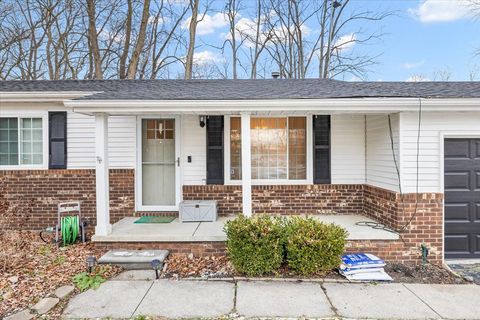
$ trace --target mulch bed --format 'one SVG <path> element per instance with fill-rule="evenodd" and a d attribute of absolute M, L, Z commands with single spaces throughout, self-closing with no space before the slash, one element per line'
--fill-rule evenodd
<path fill-rule="evenodd" d="M 169 256 L 165 264 L 162 276 L 166 278 L 184 278 L 191 277 L 214 278 L 226 278 L 243 276 L 240 274 L 236 273 L 233 267 L 227 257 L 218 257 L 214 256 L 206 257 L 195 257 L 191 255 L 175 254 Z M 468 283 L 467 281 L 455 275 L 446 269 L 441 267 L 429 264 L 423 265 L 408 265 L 396 263 L 387 263 L 385 270 L 394 280 L 394 282 L 411 283 L 450 284 L 459 284 Z M 320 279 L 345 280 L 337 271 L 333 270 L 329 272 L 312 276 L 311 278 Z M 278 274 L 267 275 L 268 277 L 275 278 L 299 278 L 286 267 L 282 267 Z"/>
<path fill-rule="evenodd" d="M 93 255 L 99 258 L 99 252 L 97 252 L 92 244 L 77 244 L 66 247 L 57 248 L 51 243 L 47 244 L 40 239 L 38 232 L 18 231 L 5 231 L 0 233 L 0 316 L 12 313 L 30 307 L 42 298 L 53 294 L 54 290 L 63 285 L 71 285 L 73 276 L 86 270 L 86 257 Z M 110 266 L 105 266 L 103 275 L 107 278 L 118 273 L 121 269 Z"/>
<path fill-rule="evenodd" d="M 394 280 L 395 282 L 410 283 L 419 283 L 442 284 L 459 284 L 470 283 L 462 278 L 455 275 L 447 269 L 431 264 L 406 265 L 397 263 L 387 263 L 385 270 Z"/>

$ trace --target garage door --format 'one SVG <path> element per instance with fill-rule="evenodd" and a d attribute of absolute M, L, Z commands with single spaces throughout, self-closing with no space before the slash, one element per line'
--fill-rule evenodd
<path fill-rule="evenodd" d="M 445 157 L 444 162 L 445 180 L 445 254 L 446 258 L 480 258 L 480 139 L 445 139 Z"/>

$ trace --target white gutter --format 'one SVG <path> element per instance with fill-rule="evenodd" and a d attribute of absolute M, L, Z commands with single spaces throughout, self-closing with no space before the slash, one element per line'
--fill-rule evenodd
<path fill-rule="evenodd" d="M 68 100 L 75 99 L 87 96 L 92 95 L 99 92 L 70 91 L 69 91 L 44 91 L 40 92 L 0 92 L 0 102 L 20 103 L 23 102 L 62 102 Z"/>
<path fill-rule="evenodd" d="M 65 106 L 73 108 L 74 112 L 94 113 L 98 112 L 115 113 L 124 113 L 183 112 L 206 113 L 227 112 L 237 114 L 241 112 L 298 112 L 372 112 L 418 111 L 419 98 L 350 98 L 348 99 L 294 99 L 262 100 L 70 100 L 64 102 Z M 422 106 L 425 111 L 480 111 L 480 99 L 437 99 L 422 99 Z"/>

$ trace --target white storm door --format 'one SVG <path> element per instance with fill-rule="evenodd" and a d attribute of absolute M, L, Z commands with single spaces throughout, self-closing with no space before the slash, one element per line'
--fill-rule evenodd
<path fill-rule="evenodd" d="M 179 196 L 179 150 L 178 146 L 179 136 L 179 128 L 177 119 L 172 117 L 170 118 L 141 118 L 139 125 L 139 132 L 140 137 L 138 172 L 140 181 L 137 180 L 137 185 L 139 210 L 152 211 L 161 211 L 178 210 Z"/>

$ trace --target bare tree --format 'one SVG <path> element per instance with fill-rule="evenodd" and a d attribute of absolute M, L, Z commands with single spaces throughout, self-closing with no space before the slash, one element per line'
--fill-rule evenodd
<path fill-rule="evenodd" d="M 140 29 L 135 47 L 127 72 L 127 78 L 134 79 L 136 75 L 140 55 L 143 49 L 144 44 L 146 35 L 146 30 L 149 17 L 150 7 L 150 0 L 144 0 L 144 3 Z"/>
<path fill-rule="evenodd" d="M 193 63 L 195 45 L 196 35 L 197 26 L 199 21 L 198 19 L 199 9 L 200 0 L 190 0 L 191 16 L 189 24 L 189 39 L 187 53 L 185 60 L 185 79 L 192 79 Z"/>
<path fill-rule="evenodd" d="M 446 68 L 435 70 L 433 73 L 433 81 L 450 81 L 451 77 L 452 77 L 452 73 L 450 69 L 451 68 L 446 67 Z"/>
<path fill-rule="evenodd" d="M 333 78 L 343 74 L 350 74 L 360 77 L 364 77 L 369 67 L 376 63 L 377 55 L 359 55 L 355 53 L 354 46 L 373 42 L 381 38 L 382 32 L 366 32 L 362 27 L 355 32 L 349 32 L 352 25 L 359 23 L 378 22 L 389 16 L 390 12 L 357 11 L 353 8 L 346 10 L 351 7 L 351 0 L 346 0 L 341 3 L 334 0 L 311 1 L 305 0 L 290 0 L 286 1 L 274 0 L 267 0 L 266 12 L 274 12 L 266 16 L 272 35 L 271 43 L 266 47 L 268 52 L 277 65 L 282 77 L 291 78 L 303 78 L 313 73 L 309 70 L 318 62 L 318 78 Z M 318 30 L 310 30 L 306 24 L 314 22 L 319 26 Z M 303 36 L 305 32 L 314 33 L 307 37 Z"/>
<path fill-rule="evenodd" d="M 228 20 L 229 29 L 228 33 L 228 37 L 223 44 L 229 44 L 231 51 L 232 79 L 238 79 L 238 73 L 237 69 L 239 61 L 238 55 L 240 47 L 245 39 L 242 40 L 237 29 L 237 24 L 239 13 L 241 9 L 242 1 L 240 0 L 227 0 L 225 6 L 223 13 Z M 241 39 L 237 39 L 237 35 L 239 35 Z M 222 53 L 224 49 L 222 46 Z"/>
<path fill-rule="evenodd" d="M 338 78 L 349 74 L 362 77 L 376 61 L 376 54 L 357 54 L 356 47 L 372 42 L 381 37 L 381 32 L 372 33 L 358 26 L 369 22 L 378 23 L 390 14 L 365 11 L 356 11 L 353 0 L 344 0 L 340 3 L 333 0 L 225 0 L 223 10 L 227 27 L 225 42 L 217 47 L 227 57 L 207 64 L 195 62 L 195 50 L 204 45 L 216 46 L 197 36 L 197 30 L 210 8 L 209 0 L 61 0 L 0 0 L 0 79 L 108 79 L 176 77 L 180 72 L 185 79 L 213 77 L 251 78 L 268 77 L 271 71 L 280 71 L 283 78 L 303 78 L 307 77 Z"/>
<path fill-rule="evenodd" d="M 94 73 L 94 78 L 99 79 L 103 79 L 103 74 L 100 55 L 100 50 L 98 44 L 98 38 L 96 26 L 96 17 L 95 0 L 86 0 L 87 5 L 88 21 L 89 21 L 88 28 L 88 41 L 90 49 L 89 51 L 93 59 Z"/>
<path fill-rule="evenodd" d="M 475 65 L 470 69 L 469 74 L 469 80 L 471 81 L 475 81 L 479 80 L 480 72 L 480 67 L 479 65 Z"/>

